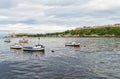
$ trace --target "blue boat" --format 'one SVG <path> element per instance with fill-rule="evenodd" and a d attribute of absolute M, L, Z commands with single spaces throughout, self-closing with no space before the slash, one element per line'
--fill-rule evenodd
<path fill-rule="evenodd" d="M 45 47 L 43 45 L 39 44 L 34 46 L 29 46 L 23 47 L 23 51 L 44 51 L 45 49 Z"/>

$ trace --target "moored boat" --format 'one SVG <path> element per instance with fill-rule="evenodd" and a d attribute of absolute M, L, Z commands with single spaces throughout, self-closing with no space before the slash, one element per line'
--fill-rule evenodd
<path fill-rule="evenodd" d="M 65 46 L 69 46 L 76 47 L 80 47 L 80 43 L 72 42 L 70 43 L 66 43 Z"/>
<path fill-rule="evenodd" d="M 28 43 L 28 40 L 24 38 L 20 40 L 19 39 L 19 43 Z"/>
<path fill-rule="evenodd" d="M 18 43 L 14 43 L 16 44 L 10 46 L 11 49 L 22 49 L 23 48 L 22 44 Z"/>
<path fill-rule="evenodd" d="M 43 45 L 39 44 L 34 46 L 29 46 L 23 47 L 23 51 L 44 51 L 45 49 L 45 47 Z"/>
<path fill-rule="evenodd" d="M 8 42 L 8 43 L 12 41 L 9 39 L 5 39 L 4 42 Z"/>

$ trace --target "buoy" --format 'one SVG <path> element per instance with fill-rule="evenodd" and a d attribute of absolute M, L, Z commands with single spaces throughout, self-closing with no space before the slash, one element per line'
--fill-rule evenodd
<path fill-rule="evenodd" d="M 86 47 L 86 45 L 83 46 Z"/>
<path fill-rule="evenodd" d="M 56 52 L 53 50 L 51 50 L 51 52 Z"/>

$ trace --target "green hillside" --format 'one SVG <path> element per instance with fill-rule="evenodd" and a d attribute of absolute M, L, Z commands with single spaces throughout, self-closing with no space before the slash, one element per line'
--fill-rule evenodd
<path fill-rule="evenodd" d="M 70 37 L 75 36 L 79 36 L 77 37 L 81 36 L 79 37 L 89 36 L 93 37 L 104 36 L 120 36 L 120 27 L 118 26 L 101 26 L 99 27 L 89 27 L 77 28 L 72 30 L 68 30 L 63 32 L 47 33 L 45 34 L 17 34 L 18 37 L 25 36 L 32 37 L 36 37 L 40 36 L 44 37 L 49 36 L 56 36 L 67 37 L 72 36 Z"/>

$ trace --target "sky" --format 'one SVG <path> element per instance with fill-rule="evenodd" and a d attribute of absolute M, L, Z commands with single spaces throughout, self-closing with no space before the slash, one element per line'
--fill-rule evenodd
<path fill-rule="evenodd" d="M 77 27 L 87 26 L 102 25 L 111 24 L 120 23 L 120 0 L 0 0 L 0 34 L 9 33 L 44 33 L 59 32 L 67 30 L 76 28 Z"/>

